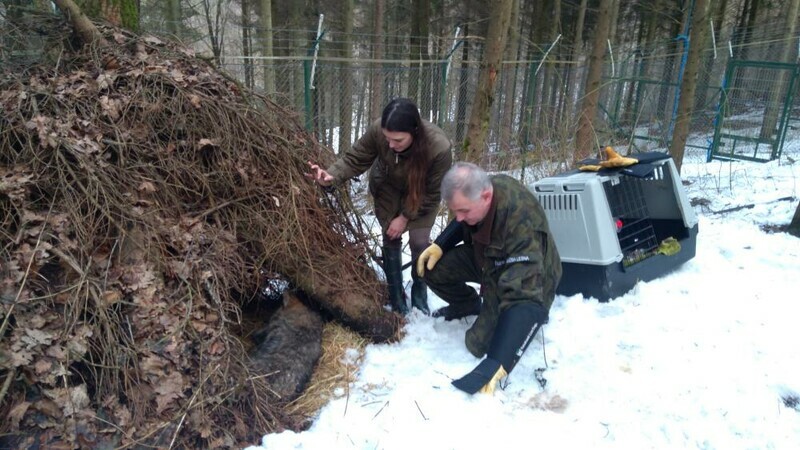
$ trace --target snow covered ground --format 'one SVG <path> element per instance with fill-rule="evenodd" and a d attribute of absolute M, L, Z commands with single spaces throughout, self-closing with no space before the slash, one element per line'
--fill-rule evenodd
<path fill-rule="evenodd" d="M 800 141 L 787 143 L 782 159 L 768 163 L 705 161 L 704 151 L 689 151 L 681 171 L 689 198 L 695 200 L 699 224 L 696 257 L 667 276 L 636 286 L 631 292 L 606 304 L 577 295 L 556 297 L 549 321 L 525 354 L 504 387 L 492 395 L 469 396 L 452 387 L 450 381 L 467 373 L 479 363 L 463 346 L 464 333 L 474 319 L 450 322 L 424 316 L 415 310 L 409 317 L 404 339 L 398 343 L 368 346 L 357 378 L 347 393 L 341 392 L 324 407 L 309 430 L 266 435 L 260 445 L 249 449 L 528 449 L 795 449 L 800 448 L 800 345 L 796 344 L 799 312 L 800 240 L 784 233 L 769 233 L 770 227 L 788 224 L 796 207 L 800 179 Z M 443 306 L 445 302 L 431 295 L 431 308 Z M 747 206 L 725 214 L 718 211 Z"/>

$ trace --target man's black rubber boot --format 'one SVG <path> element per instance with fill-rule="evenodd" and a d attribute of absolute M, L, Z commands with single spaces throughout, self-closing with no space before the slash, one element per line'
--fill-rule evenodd
<path fill-rule="evenodd" d="M 406 301 L 402 280 L 402 269 L 401 252 L 400 248 L 388 247 L 382 247 L 383 259 L 383 266 L 387 282 L 390 302 L 393 311 L 404 315 L 408 313 L 408 308 Z"/>
<path fill-rule="evenodd" d="M 427 285 L 422 279 L 417 276 L 413 266 L 412 267 L 412 274 L 411 303 L 412 307 L 418 309 L 426 315 L 430 315 L 430 311 L 427 300 Z"/>
<path fill-rule="evenodd" d="M 487 353 L 487 358 L 491 358 L 500 362 L 509 375 L 533 338 L 543 324 L 547 322 L 547 311 L 537 303 L 522 303 L 510 307 L 500 314 Z"/>
<path fill-rule="evenodd" d="M 473 315 L 479 314 L 481 309 L 481 299 L 477 297 L 474 299 L 464 302 L 450 304 L 433 312 L 432 317 L 443 317 L 447 321 L 458 319 Z"/>
<path fill-rule="evenodd" d="M 476 393 L 485 387 L 488 383 L 494 379 L 498 372 L 504 376 L 507 374 L 503 371 L 502 365 L 498 361 L 491 358 L 485 358 L 476 368 L 466 375 L 459 379 L 452 381 L 452 384 L 457 388 L 471 395 Z"/>
<path fill-rule="evenodd" d="M 492 393 L 499 379 L 511 373 L 520 358 L 537 332 L 547 320 L 547 312 L 541 305 L 533 303 L 526 303 L 512 306 L 503 312 L 499 318 L 485 359 L 472 371 L 463 377 L 452 382 L 455 387 L 470 394 L 480 391 Z"/>

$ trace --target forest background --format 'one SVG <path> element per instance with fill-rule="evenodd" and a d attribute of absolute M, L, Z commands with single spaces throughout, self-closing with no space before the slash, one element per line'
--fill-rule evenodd
<path fill-rule="evenodd" d="M 620 145 L 627 151 L 669 148 L 679 167 L 688 133 L 723 134 L 707 145 L 710 157 L 718 149 L 732 152 L 720 117 L 723 88 L 742 93 L 735 104 L 728 98 L 727 116 L 740 115 L 730 128 L 759 127 L 744 138 L 745 144 L 766 144 L 767 157 L 755 150 L 750 157 L 770 159 L 779 156 L 783 131 L 791 125 L 798 45 L 796 28 L 798 1 L 738 0 L 581 0 L 567 1 L 502 0 L 495 2 L 468 0 L 359 1 L 203 0 L 93 0 L 78 2 L 90 16 L 99 16 L 136 31 L 177 38 L 251 88 L 265 93 L 298 111 L 319 140 L 337 151 L 349 146 L 392 97 L 405 96 L 416 100 L 424 116 L 444 128 L 457 145 L 459 159 L 474 160 L 500 169 L 519 163 L 519 155 L 566 164 L 593 154 L 604 145 Z M 38 0 L 2 0 L 0 23 L 13 27 L 17 7 L 55 9 L 51 3 Z M 741 122 L 744 113 L 757 117 L 755 124 Z M 742 61 L 757 61 L 768 66 L 734 65 Z M 36 52 L 35 41 L 27 51 Z"/>
<path fill-rule="evenodd" d="M 3 249 L 13 264 L 5 264 L 3 301 L 13 309 L 0 326 L 11 355 L 28 355 L 5 373 L 0 399 L 14 399 L 14 428 L 41 427 L 42 417 L 57 425 L 74 412 L 72 395 L 103 384 L 83 381 L 86 371 L 65 352 L 44 354 L 52 346 L 44 330 L 58 330 L 61 309 L 46 317 L 36 309 L 59 305 L 39 301 L 52 289 L 78 293 L 66 303 L 80 312 L 65 317 L 102 321 L 111 338 L 97 338 L 97 354 L 118 361 L 121 341 L 131 343 L 125 365 L 96 365 L 100 380 L 144 380 L 120 399 L 143 398 L 142 405 L 131 403 L 134 418 L 154 419 L 146 426 L 120 418 L 126 440 L 153 439 L 157 442 L 222 442 L 229 446 L 253 438 L 249 434 L 279 429 L 267 414 L 270 401 L 245 394 L 232 399 L 215 394 L 244 386 L 258 394 L 263 377 L 249 377 L 247 386 L 215 369 L 213 378 L 197 374 L 224 355 L 241 356 L 216 347 L 207 352 L 191 327 L 180 327 L 186 348 L 200 348 L 196 354 L 168 347 L 191 360 L 176 359 L 165 366 L 135 364 L 161 351 L 158 330 L 172 332 L 160 306 L 175 305 L 175 317 L 186 317 L 180 295 L 149 296 L 147 300 L 171 299 L 128 308 L 115 297 L 99 311 L 121 313 L 107 319 L 86 306 L 79 292 L 96 295 L 83 272 L 68 262 L 102 260 L 112 253 L 52 256 L 41 251 L 36 258 L 25 248 L 38 248 L 33 227 L 43 216 L 41 194 L 64 186 L 76 203 L 54 201 L 89 240 L 68 250 L 105 248 L 90 242 L 107 228 L 106 245 L 135 234 L 104 220 L 85 228 L 83 181 L 62 177 L 50 184 L 47 175 L 63 173 L 62 154 L 79 155 L 88 144 L 102 143 L 104 152 L 91 152 L 98 168 L 130 173 L 155 168 L 151 155 L 170 155 L 163 172 L 171 176 L 200 159 L 196 189 L 183 180 L 156 187 L 146 183 L 126 189 L 148 195 L 176 189 L 193 194 L 187 199 L 166 195 L 161 203 L 147 200 L 135 205 L 192 206 L 178 215 L 186 219 L 209 216 L 206 223 L 250 241 L 205 240 L 227 246 L 217 254 L 231 256 L 231 281 L 245 278 L 238 259 L 249 250 L 254 258 L 293 263 L 272 250 L 286 239 L 272 239 L 252 225 L 298 212 L 327 214 L 328 209 L 290 208 L 278 199 L 306 195 L 302 205 L 316 205 L 317 190 L 296 187 L 306 160 L 324 157 L 302 127 L 336 153 L 349 147 L 392 97 L 405 96 L 416 100 L 424 117 L 440 125 L 453 140 L 456 160 L 472 160 L 491 170 L 523 169 L 520 176 L 538 178 L 568 169 L 608 144 L 623 153 L 667 149 L 680 169 L 685 151 L 694 146 L 707 158 L 795 162 L 791 155 L 781 155 L 787 130 L 797 128 L 798 40 L 796 27 L 800 0 L 566 1 L 501 0 L 494 2 L 414 0 L 410 2 L 197 0 L 94 0 L 77 2 L 88 15 L 142 35 L 104 30 L 117 49 L 91 45 L 82 53 L 86 66 L 69 65 L 78 41 L 97 44 L 79 25 L 80 14 L 73 0 L 0 0 L 0 70 L 4 116 L 1 124 L 0 158 L 15 164 L 2 168 Z M 250 163 L 251 173 L 267 174 L 204 197 L 207 180 L 226 172 L 202 159 L 211 148 L 226 152 L 228 163 Z M 65 408 L 49 408 L 54 403 L 28 394 L 28 377 L 65 382 L 57 358 L 76 375 L 71 386 L 48 390 Z M 130 88 L 125 115 L 90 116 L 117 105 L 104 97 L 107 77 L 121 63 L 133 68 L 119 74 L 115 88 Z M 231 348 L 243 350 L 226 323 L 229 312 L 213 313 L 192 326 L 230 338 Z M 254 425 L 206 420 L 206 400 L 224 405 L 212 413 L 262 420 Z M 147 164 L 110 166 L 105 156 L 139 150 Z M 233 118 L 254 114 L 261 106 L 270 114 L 256 127 L 235 127 Z M 22 298 L 25 275 L 15 268 L 28 267 L 44 293 Z M 149 53 L 173 38 L 189 48 L 164 59 Z M 303 241 L 305 231 L 334 228 L 294 221 L 285 235 Z M 194 293 L 211 291 L 204 275 L 224 273 L 218 268 L 196 271 Z M 62 437 L 50 428 L 46 437 L 69 439 L 90 438 L 96 428 L 74 429 Z M 164 252 L 159 255 L 205 265 L 214 251 L 199 257 Z M 169 229 L 135 241 L 176 243 Z M 132 322 L 146 342 L 114 334 Z M 41 83 L 31 68 L 43 60 L 51 80 Z M 124 197 L 114 204 L 120 217 L 136 211 Z M 216 216 L 240 206 L 254 208 L 224 220 Z M 81 136 L 80 129 L 111 124 L 108 131 Z M 242 100 L 254 91 L 267 100 L 257 106 Z M 102 192 L 123 196 L 127 190 L 112 182 Z M 191 296 L 193 312 L 206 307 L 204 296 Z M 800 207 L 788 229 L 800 235 Z M 187 89 L 186 78 L 203 94 L 204 104 Z M 140 264 L 120 258 L 120 269 L 136 269 Z M 63 95 L 80 97 L 81 102 L 63 107 Z M 141 289 L 134 278 L 117 293 Z M 106 287 L 105 274 L 98 270 L 92 282 Z M 98 410 L 128 411 L 114 402 Z M 210 67 L 222 69 L 199 78 L 196 73 Z M 209 130 L 223 139 L 220 144 L 207 138 Z M 243 365 L 232 359 L 223 367 L 238 369 Z M 176 281 L 168 272 L 160 281 Z M 312 272 L 291 267 L 296 275 Z M 12 203 L 33 199 L 29 206 Z M 47 131 L 48 122 L 61 128 Z"/>

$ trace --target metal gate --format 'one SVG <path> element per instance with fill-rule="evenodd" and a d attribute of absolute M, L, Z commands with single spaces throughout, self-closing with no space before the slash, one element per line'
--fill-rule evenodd
<path fill-rule="evenodd" d="M 798 73 L 798 64 L 756 61 L 731 60 L 728 64 L 722 86 L 720 100 L 715 121 L 714 138 L 706 159 L 732 159 L 764 162 L 780 158 L 791 110 Z"/>

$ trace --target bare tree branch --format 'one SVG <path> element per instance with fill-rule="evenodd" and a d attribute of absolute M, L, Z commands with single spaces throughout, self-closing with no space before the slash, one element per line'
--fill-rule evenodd
<path fill-rule="evenodd" d="M 94 25 L 82 11 L 78 5 L 72 0 L 54 0 L 54 2 L 64 15 L 68 17 L 81 41 L 82 44 L 91 44 L 96 42 L 102 46 L 108 45 Z"/>

